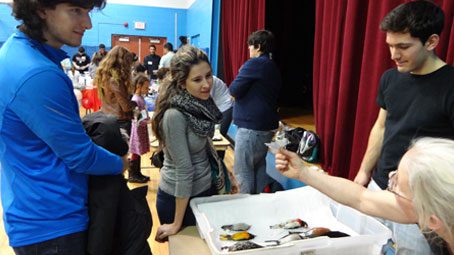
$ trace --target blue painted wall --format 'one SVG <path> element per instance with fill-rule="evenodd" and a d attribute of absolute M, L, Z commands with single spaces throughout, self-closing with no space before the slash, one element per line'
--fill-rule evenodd
<path fill-rule="evenodd" d="M 190 37 L 194 35 L 200 35 L 197 47 L 209 49 L 211 47 L 212 13 L 213 0 L 196 0 L 189 9 L 178 9 L 112 4 L 108 4 L 102 11 L 92 11 L 92 18 L 93 28 L 86 32 L 82 43 L 85 47 L 96 46 L 100 43 L 104 43 L 108 48 L 111 44 L 111 34 L 143 35 L 148 36 L 155 36 L 166 37 L 176 48 L 180 43 L 177 37 L 184 35 Z M 5 41 L 19 23 L 11 16 L 11 8 L 4 3 L 0 5 L 0 43 Z M 134 29 L 134 21 L 141 21 L 146 23 L 146 30 L 138 30 Z M 128 27 L 123 26 L 124 22 L 128 22 Z M 175 34 L 175 23 L 177 23 L 177 31 Z"/>
<path fill-rule="evenodd" d="M 213 0 L 212 15 L 212 20 L 211 41 L 211 49 L 213 49 L 211 52 L 211 62 L 213 69 L 213 73 L 218 76 L 219 76 L 218 69 L 219 50 L 220 38 L 220 29 L 221 7 L 221 0 Z"/>
<path fill-rule="evenodd" d="M 19 22 L 14 19 L 15 18 L 11 16 L 12 11 L 11 7 L 4 3 L 0 3 L 0 44 L 4 42 L 13 32 L 15 28 L 19 23 Z"/>
<path fill-rule="evenodd" d="M 94 11 L 92 17 L 93 29 L 87 32 L 84 38 L 83 45 L 97 45 L 101 42 L 111 46 L 111 34 L 137 35 L 166 37 L 168 41 L 175 45 L 178 43 L 178 36 L 186 34 L 186 14 L 187 10 L 183 9 L 177 9 L 161 8 L 141 6 L 124 5 L 114 4 L 107 4 L 105 8 L 101 11 Z M 134 21 L 146 22 L 145 30 L 140 30 L 134 29 Z M 127 21 L 129 25 L 127 28 L 123 24 Z M 175 34 L 175 25 L 177 22 L 177 34 Z"/>
<path fill-rule="evenodd" d="M 186 35 L 187 19 L 186 14 L 187 10 L 183 9 L 178 9 L 162 8 L 139 6 L 112 4 L 107 4 L 105 8 L 101 11 L 95 10 L 91 13 L 93 28 L 85 33 L 82 44 L 89 46 L 95 46 L 100 43 L 104 43 L 109 47 L 111 43 L 111 34 L 141 35 L 167 37 L 168 41 L 174 44 L 179 43 L 174 39 L 181 35 Z M 0 4 L 0 42 L 4 42 L 19 23 L 11 16 L 11 8 L 5 4 Z M 138 30 L 134 29 L 134 21 L 146 22 L 146 30 Z M 175 14 L 177 17 L 177 33 L 175 36 Z M 129 26 L 124 28 L 124 22 L 128 22 Z"/>
<path fill-rule="evenodd" d="M 211 51 L 211 42 L 212 20 L 212 16 L 213 0 L 196 0 L 187 11 L 187 34 L 188 38 L 197 37 L 196 45 L 191 42 L 194 46 L 203 49 L 208 49 L 209 55 Z"/>

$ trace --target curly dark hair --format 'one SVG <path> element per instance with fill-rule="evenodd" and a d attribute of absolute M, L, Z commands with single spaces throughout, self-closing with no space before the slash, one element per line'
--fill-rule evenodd
<path fill-rule="evenodd" d="M 133 54 L 129 50 L 124 47 L 117 45 L 109 51 L 100 63 L 99 67 L 97 68 L 95 77 L 94 82 L 98 87 L 99 94 L 102 100 L 105 97 L 106 93 L 109 89 L 109 85 L 111 80 L 115 81 L 118 86 L 123 86 L 125 91 L 132 95 L 134 89 L 131 84 L 131 69 L 133 61 Z"/>
<path fill-rule="evenodd" d="M 43 29 L 45 25 L 45 21 L 39 16 L 38 11 L 44 9 L 53 9 L 59 4 L 66 3 L 87 9 L 92 9 L 94 8 L 101 9 L 105 8 L 106 0 L 14 0 L 12 6 L 13 10 L 12 11 L 13 15 L 17 20 L 21 20 L 20 30 L 26 34 L 31 38 L 42 42 L 46 41 L 43 35 Z"/>
<path fill-rule="evenodd" d="M 207 55 L 202 50 L 190 45 L 185 45 L 179 49 L 175 55 L 171 60 L 169 72 L 162 81 L 159 86 L 159 95 L 156 102 L 155 110 L 152 121 L 152 129 L 158 140 L 161 148 L 166 145 L 165 143 L 162 131 L 162 121 L 165 113 L 171 106 L 169 100 L 174 96 L 184 91 L 186 81 L 193 66 L 203 62 L 210 64 Z"/>
<path fill-rule="evenodd" d="M 405 3 L 400 5 L 387 14 L 383 19 L 380 25 L 380 29 L 386 32 L 409 33 L 412 37 L 419 38 L 423 45 L 431 35 L 435 34 L 440 35 L 443 29 L 444 21 L 444 14 L 441 8 L 432 2 L 425 0 L 416 1 Z"/>
<path fill-rule="evenodd" d="M 170 70 L 170 69 L 166 67 L 161 67 L 163 68 L 158 69 L 156 75 L 157 79 L 159 80 L 163 80 L 167 74 Z"/>

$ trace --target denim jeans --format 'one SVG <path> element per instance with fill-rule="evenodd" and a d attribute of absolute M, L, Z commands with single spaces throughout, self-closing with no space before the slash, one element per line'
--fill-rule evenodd
<path fill-rule="evenodd" d="M 260 131 L 242 128 L 238 128 L 235 140 L 234 163 L 234 174 L 240 186 L 240 193 L 249 194 L 255 194 L 263 192 L 265 186 L 274 180 L 266 173 L 266 155 L 269 148 L 264 144 L 270 142 L 274 134 L 274 131 Z"/>
<path fill-rule="evenodd" d="M 391 230 L 393 234 L 392 238 L 396 245 L 396 255 L 423 255 L 432 254 L 428 243 L 426 239 L 421 232 L 417 224 L 401 224 L 380 218 L 375 218 L 386 226 Z M 368 186 L 368 189 L 373 190 L 382 190 L 375 181 L 371 180 Z"/>
<path fill-rule="evenodd" d="M 13 248 L 16 255 L 85 255 L 86 251 L 86 232 L 79 232 L 70 234 L 46 241 L 38 243 L 25 246 L 17 247 Z"/>
<path fill-rule="evenodd" d="M 176 207 L 175 202 L 175 197 L 165 192 L 158 188 L 156 204 L 157 213 L 160 220 L 160 224 L 170 224 L 174 222 L 175 208 Z M 191 208 L 190 209 L 189 202 L 184 215 L 182 226 L 192 226 L 196 225 L 196 220 Z M 195 197 L 202 197 L 216 195 L 217 191 L 214 185 L 211 188 L 201 193 L 194 196 L 190 197 L 190 200 Z"/>

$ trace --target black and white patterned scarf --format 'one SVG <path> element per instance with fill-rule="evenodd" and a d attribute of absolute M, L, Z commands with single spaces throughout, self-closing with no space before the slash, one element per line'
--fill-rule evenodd
<path fill-rule="evenodd" d="M 220 122 L 222 118 L 222 114 L 216 105 L 211 97 L 207 100 L 203 100 L 195 97 L 190 94 L 185 90 L 184 92 L 179 94 L 175 96 L 170 99 L 170 104 L 172 108 L 176 108 L 184 114 L 189 124 L 189 127 L 198 135 L 203 136 L 207 136 L 212 137 L 214 134 L 214 125 Z"/>

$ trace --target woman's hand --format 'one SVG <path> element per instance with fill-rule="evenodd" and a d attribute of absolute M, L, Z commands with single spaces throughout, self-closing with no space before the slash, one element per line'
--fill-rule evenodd
<path fill-rule="evenodd" d="M 283 175 L 289 178 L 301 180 L 301 175 L 307 168 L 305 162 L 295 153 L 281 148 L 277 151 L 275 155 L 275 159 L 276 169 Z"/>
<path fill-rule="evenodd" d="M 181 226 L 176 226 L 178 225 L 171 223 L 173 224 L 164 224 L 160 226 L 159 227 L 156 234 L 155 240 L 158 242 L 163 242 L 168 241 L 168 236 L 174 235 L 180 231 Z"/>

